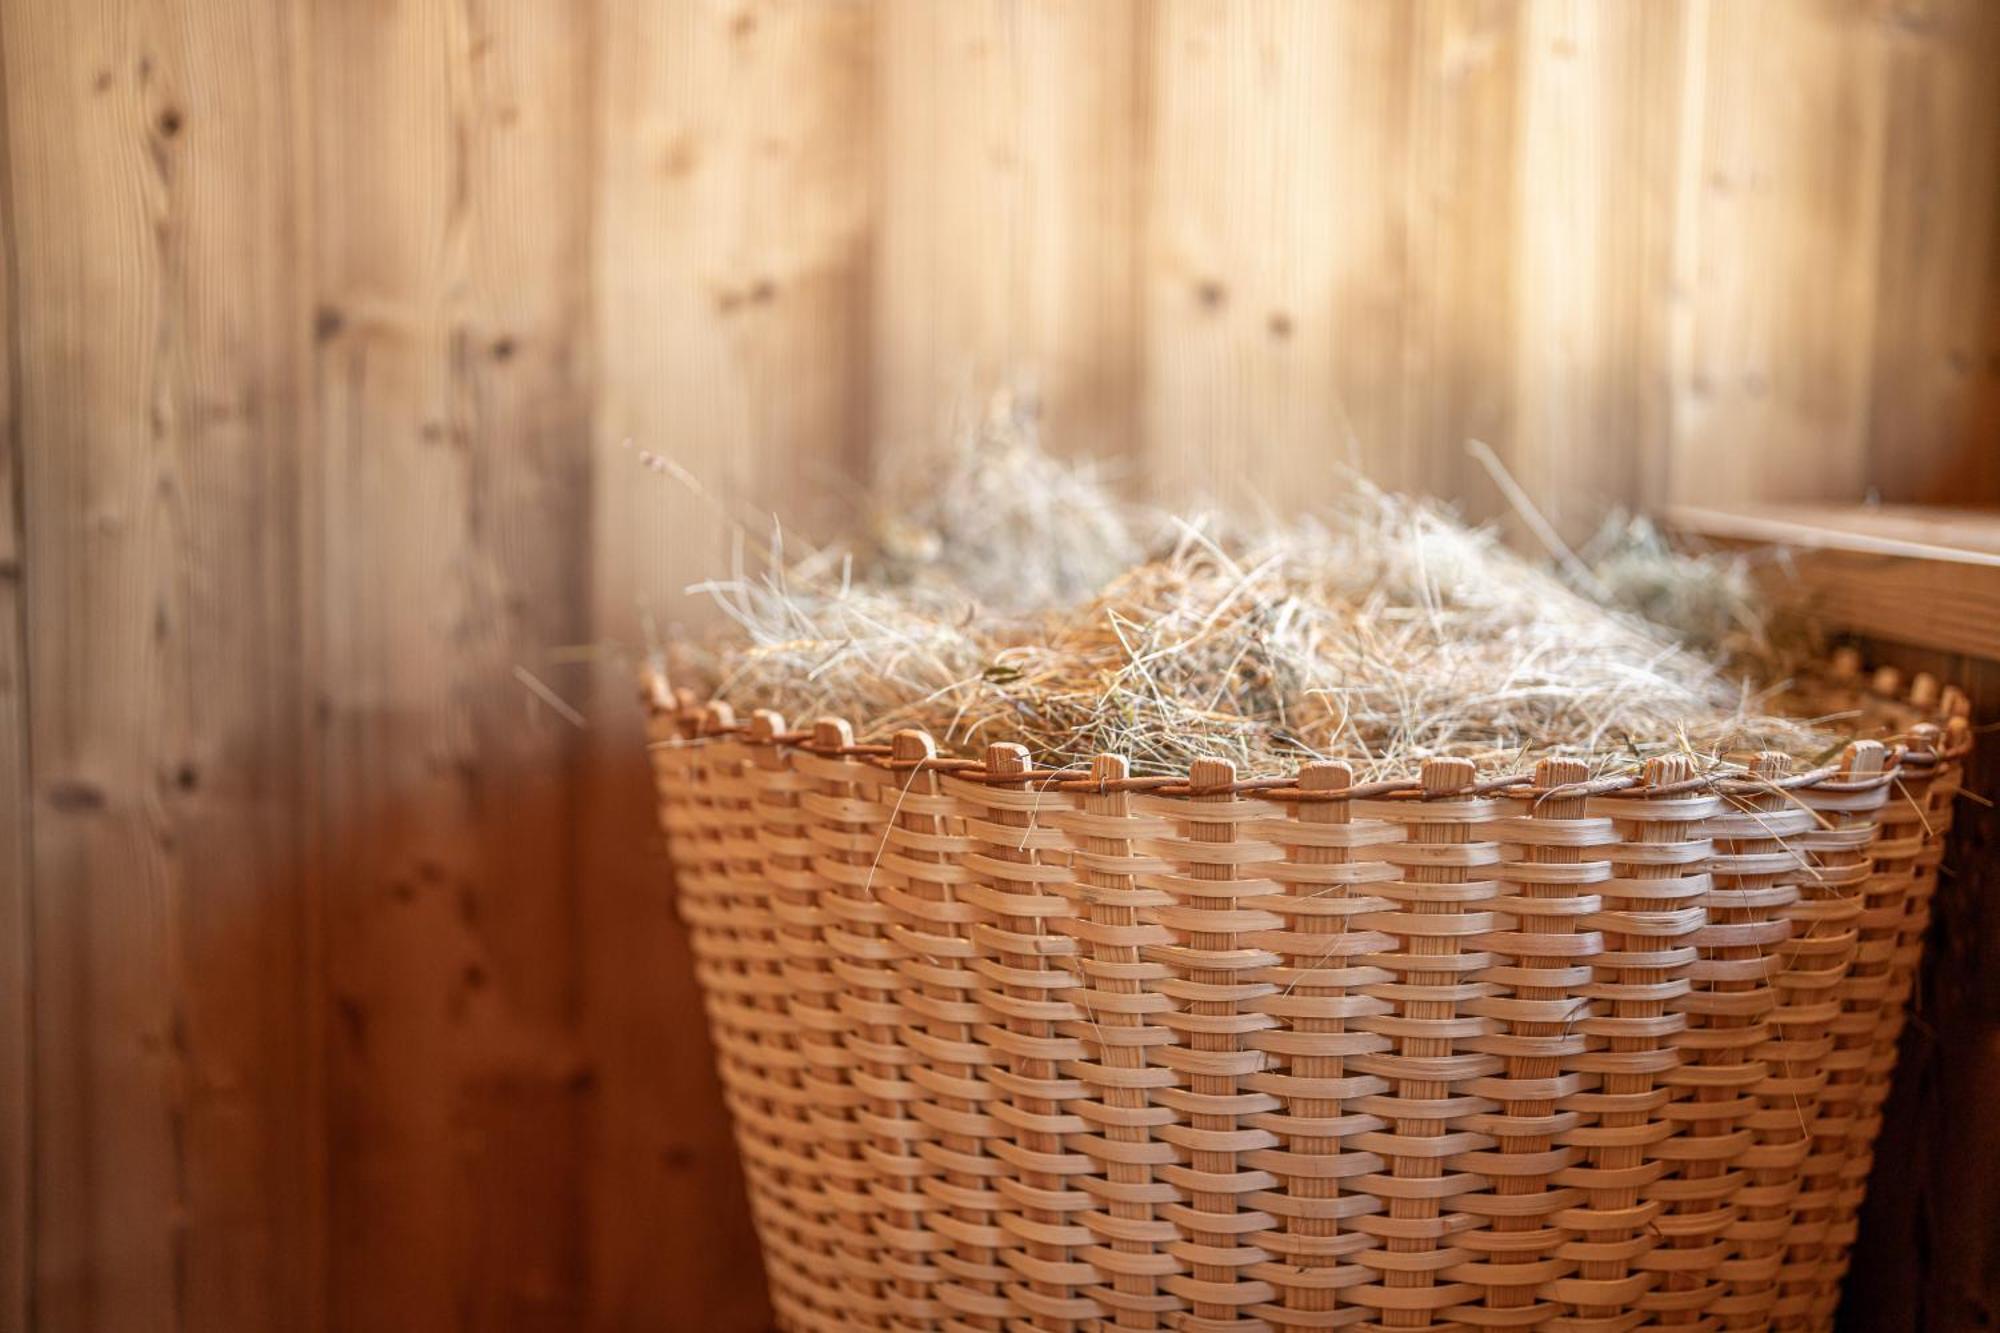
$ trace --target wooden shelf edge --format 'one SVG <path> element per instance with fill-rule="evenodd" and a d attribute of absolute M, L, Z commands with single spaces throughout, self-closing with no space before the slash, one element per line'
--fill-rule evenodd
<path fill-rule="evenodd" d="M 1675 528 L 1726 543 L 1781 547 L 1791 552 L 1791 559 L 1766 565 L 1767 577 L 1788 580 L 1791 590 L 1803 592 L 1818 613 L 1839 629 L 1911 645 L 2000 661 L 2000 513 L 1903 507 L 1877 508 L 1800 505 L 1717 509 L 1678 507 L 1668 510 L 1667 522 Z"/>
<path fill-rule="evenodd" d="M 1800 505 L 1722 507 L 1674 506 L 1667 510 L 1667 522 L 1675 528 L 1710 537 L 1811 550 L 1837 550 L 2000 569 L 2000 510 L 1963 510 L 1924 506 Z"/>

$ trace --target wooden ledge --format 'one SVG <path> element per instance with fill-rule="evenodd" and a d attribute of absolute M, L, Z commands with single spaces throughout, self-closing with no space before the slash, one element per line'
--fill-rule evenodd
<path fill-rule="evenodd" d="M 1795 554 L 1788 564 L 1773 567 L 1772 577 L 1793 576 L 1818 610 L 1839 627 L 1875 637 L 1943 651 L 1965 653 L 2000 661 L 2000 510 L 1965 510 L 1918 506 L 1842 506 L 1798 504 L 1721 508 L 1675 507 L 1667 511 L 1667 523 L 1680 530 L 1727 543 L 1783 546 Z"/>

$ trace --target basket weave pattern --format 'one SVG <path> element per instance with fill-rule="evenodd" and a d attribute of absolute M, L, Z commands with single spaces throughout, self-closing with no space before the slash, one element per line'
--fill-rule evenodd
<path fill-rule="evenodd" d="M 1790 777 L 1779 756 L 1759 756 L 1746 780 L 1713 783 L 1668 757 L 1619 782 L 1587 782 L 1582 764 L 1546 760 L 1526 782 L 1483 782 L 1464 760 L 1430 760 L 1416 785 L 1357 787 L 1341 765 L 1313 764 L 1288 783 L 1239 783 L 1226 762 L 1200 761 L 1181 783 L 1130 780 L 1114 756 L 1083 774 L 1036 774 L 1019 746 L 993 745 L 980 764 L 941 758 L 921 733 L 870 748 L 835 721 L 804 733 L 660 700 L 651 721 L 661 808 L 780 1323 L 792 1329 L 1821 1329 L 1830 1327 L 1919 955 L 1958 771 L 1949 738 L 1920 725 L 1904 747 L 1857 741 L 1834 769 Z"/>

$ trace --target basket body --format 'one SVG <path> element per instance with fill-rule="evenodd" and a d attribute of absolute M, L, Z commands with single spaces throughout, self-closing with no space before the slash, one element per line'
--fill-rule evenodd
<path fill-rule="evenodd" d="M 1424 791 L 1355 796 L 1340 775 L 1311 771 L 1279 791 L 1202 778 L 1164 792 L 1110 780 L 1054 783 L 930 759 L 927 745 L 892 756 L 732 724 L 726 714 L 659 708 L 653 750 L 664 822 L 780 1323 L 792 1329 L 1817 1329 L 1830 1328 L 1923 934 L 1957 767 L 1921 752 L 1790 789 L 1719 789 L 1667 768 L 1619 791 L 1492 789 L 1449 760 L 1425 767 Z"/>

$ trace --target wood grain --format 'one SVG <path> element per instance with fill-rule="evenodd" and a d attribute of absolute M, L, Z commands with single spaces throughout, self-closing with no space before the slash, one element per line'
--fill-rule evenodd
<path fill-rule="evenodd" d="M 1666 515 L 1678 529 L 1736 544 L 1788 549 L 1787 562 L 1769 567 L 1768 576 L 1778 582 L 1777 596 L 1804 596 L 1828 625 L 1906 646 L 2000 661 L 2000 511 L 1959 511 L 1910 506 L 1872 509 L 1784 505 L 1712 510 L 1684 507 L 1671 508 Z"/>
<path fill-rule="evenodd" d="M 1744 5 L 1692 0 L 1682 109 L 1681 216 L 1675 291 L 1686 301 L 1674 373 L 1676 419 L 1671 493 L 1678 503 L 1760 499 L 1860 501 L 1869 483 L 1869 411 L 1886 167 L 1889 30 L 1874 6 L 1823 0 Z"/>
<path fill-rule="evenodd" d="M 1514 402 L 1510 438 L 1491 442 L 1550 523 L 1572 544 L 1588 538 L 1609 509 L 1660 504 L 1673 423 L 1663 374 L 1671 343 L 1675 189 L 1679 186 L 1677 109 L 1685 54 L 1685 17 L 1677 5 L 1605 5 L 1564 0 L 1528 5 L 1521 44 L 1521 85 Z"/>
<path fill-rule="evenodd" d="M 930 452 L 984 406 L 984 395 L 1002 388 L 1039 399 L 1050 445 L 1063 453 L 1116 454 L 1132 439 L 1137 342 L 1134 239 L 1139 165 L 1138 7 L 1126 0 L 1081 5 L 992 0 L 940 5 L 923 0 L 884 0 L 878 20 L 877 115 L 881 196 L 876 225 L 873 327 L 874 440 L 886 448 L 885 463 Z"/>
<path fill-rule="evenodd" d="M 334 1328 L 575 1328 L 584 1313 L 586 1145 L 598 1084 L 580 1037 L 581 981 L 572 834 L 578 733 L 522 689 L 513 668 L 541 673 L 553 649 L 588 638 L 588 503 L 587 295 L 594 35 L 583 9 L 420 0 L 391 7 L 319 6 L 312 21 L 314 380 L 320 445 L 314 481 L 316 537 L 307 598 L 318 623 L 321 765 L 317 826 L 325 858 L 329 1049 L 326 1075 L 331 1156 L 329 1303 Z"/>
<path fill-rule="evenodd" d="M 1547 3 L 1524 6 L 1438 0 L 1404 7 L 1267 3 L 1232 12 L 1192 3 L 1161 8 L 1152 41 L 1154 122 L 1146 213 L 1145 442 L 1164 477 L 1163 490 L 1309 510 L 1343 491 L 1342 464 L 1386 486 L 1445 495 L 1479 518 L 1506 513 L 1500 493 L 1464 452 L 1467 438 L 1485 439 L 1559 527 L 1580 538 L 1610 504 L 1631 502 L 1657 473 L 1671 427 L 1656 365 L 1666 352 L 1671 229 L 1632 208 L 1671 200 L 1677 147 L 1671 97 L 1679 88 L 1678 16 L 1661 10 Z"/>
<path fill-rule="evenodd" d="M 2000 274 L 2000 152 L 1981 150 L 2000 141 L 2000 97 L 1994 93 L 1993 72 L 2000 67 L 2000 7 L 1981 0 L 1949 0 L 1908 12 L 1892 28 L 1889 40 L 1880 258 L 1870 386 L 1869 483 L 1888 502 L 1944 498 L 1959 504 L 2000 504 Z"/>
<path fill-rule="evenodd" d="M 313 1326 L 317 1223 L 310 953 L 312 898 L 300 867 L 303 674 L 297 601 L 299 453 L 270 443 L 295 437 L 301 315 L 294 232 L 289 10 L 247 0 L 137 7 L 107 2 L 4 7 L 16 307 L 17 435 L 24 445 L 29 678 L 44 682 L 32 712 L 34 1022 L 32 1326 L 41 1330 Z"/>
<path fill-rule="evenodd" d="M 1408 220 L 1410 263 L 1404 310 L 1402 393 L 1406 404 L 1401 473 L 1392 484 L 1458 501 L 1474 518 L 1492 517 L 1504 509 L 1492 486 L 1463 448 L 1468 437 L 1485 440 L 1516 468 L 1522 464 L 1513 436 L 1517 386 L 1512 349 L 1521 277 L 1515 265 L 1523 203 L 1534 187 L 1517 173 L 1521 128 L 1517 96 L 1525 11 L 1516 5 L 1479 0 L 1429 0 L 1415 7 L 1410 51 Z"/>
<path fill-rule="evenodd" d="M 32 1172 L 32 972 L 30 846 L 32 811 L 27 734 L 26 618 L 22 584 L 22 467 L 16 382 L 19 372 L 18 323 L 16 319 L 15 240 L 7 150 L 4 46 L 0 46 L 0 329 L 0 494 L 0 1333 L 27 1333 L 33 1286 Z"/>
<path fill-rule="evenodd" d="M 1231 10 L 1196 2 L 1160 4 L 1150 33 L 1151 129 L 1144 224 L 1144 451 L 1159 496 L 1178 501 L 1195 496 L 1237 505 L 1269 502 L 1291 512 L 1323 502 L 1345 489 L 1339 467 L 1359 467 L 1390 483 L 1404 479 L 1408 407 L 1402 394 L 1408 233 L 1395 204 L 1404 197 L 1409 15 L 1404 9 L 1280 1 Z"/>
<path fill-rule="evenodd" d="M 732 524 L 765 541 L 774 511 L 789 529 L 816 525 L 850 504 L 868 428 L 868 333 L 874 8 L 856 2 L 761 4 L 730 10 L 692 1 L 621 0 L 609 6 L 599 113 L 605 153 L 599 170 L 596 341 L 603 366 L 594 433 L 591 528 L 593 635 L 606 650 L 596 676 L 580 819 L 587 1026 L 597 1053 L 604 1097 L 593 1165 L 591 1314 L 598 1328 L 645 1328 L 696 1302 L 709 1328 L 763 1328 L 769 1317 L 739 1174 L 721 1107 L 683 931 L 674 917 L 635 692 L 635 656 L 659 630 L 711 614 L 705 599 L 684 594 L 687 583 L 728 570 Z M 667 455 L 698 479 L 704 495 L 639 466 L 639 449 Z"/>

